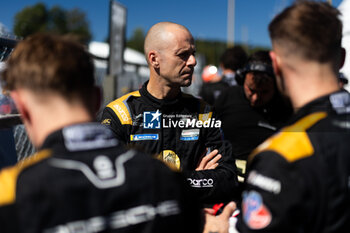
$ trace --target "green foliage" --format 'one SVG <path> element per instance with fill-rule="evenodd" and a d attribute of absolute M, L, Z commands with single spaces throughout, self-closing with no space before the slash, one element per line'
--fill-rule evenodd
<path fill-rule="evenodd" d="M 219 64 L 220 57 L 228 46 L 225 41 L 219 41 L 199 39 L 195 39 L 196 49 L 196 53 L 204 55 L 206 64 L 212 64 L 218 66 Z M 130 48 L 134 49 L 143 53 L 143 48 L 144 40 L 146 35 L 142 28 L 136 28 L 133 33 L 129 40 L 127 41 L 126 46 Z M 248 55 L 258 50 L 268 50 L 271 49 L 267 47 L 255 46 L 241 45 L 246 51 Z"/>
<path fill-rule="evenodd" d="M 14 28 L 14 33 L 18 36 L 25 37 L 34 33 L 39 32 L 49 32 L 58 34 L 62 35 L 67 34 L 73 35 L 75 37 L 80 41 L 84 43 L 88 43 L 91 39 L 91 34 L 88 21 L 87 21 L 85 13 L 78 9 L 67 10 L 63 9 L 59 6 L 53 6 L 50 10 L 42 3 L 37 3 L 37 4 L 23 9 L 15 15 Z"/>
<path fill-rule="evenodd" d="M 223 53 L 228 46 L 226 42 L 224 41 L 217 41 L 209 40 L 197 39 L 196 42 L 196 53 L 199 54 L 203 54 L 205 58 L 205 63 L 208 64 L 212 64 L 218 66 L 219 66 L 220 58 Z M 260 46 L 251 46 L 249 45 L 235 44 L 242 47 L 247 53 L 249 55 L 259 50 L 268 50 L 271 48 Z"/>
<path fill-rule="evenodd" d="M 215 41 L 199 39 L 195 40 L 196 46 L 196 53 L 199 54 L 203 54 L 205 58 L 206 62 L 206 64 L 209 64 L 218 65 L 219 61 L 221 55 L 227 47 L 225 42 L 221 41 Z"/>
<path fill-rule="evenodd" d="M 42 32 L 46 30 L 48 21 L 48 13 L 46 7 L 43 3 L 39 3 L 31 7 L 27 7 L 15 15 L 14 26 L 14 33 L 18 36 L 25 37 L 33 33 L 38 32 Z"/>
<path fill-rule="evenodd" d="M 74 9 L 66 12 L 67 28 L 68 32 L 77 35 L 79 35 L 83 40 L 86 43 L 91 40 L 91 35 L 88 22 L 87 22 L 85 13 L 76 8 Z"/>
<path fill-rule="evenodd" d="M 127 42 L 126 46 L 128 47 L 136 50 L 143 53 L 144 51 L 144 40 L 146 35 L 145 34 L 144 30 L 141 28 L 136 28 L 133 32 L 132 36 L 131 37 Z"/>

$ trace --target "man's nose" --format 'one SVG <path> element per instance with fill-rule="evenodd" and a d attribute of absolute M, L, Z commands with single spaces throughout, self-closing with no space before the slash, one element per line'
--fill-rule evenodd
<path fill-rule="evenodd" d="M 196 59 L 194 55 L 190 55 L 190 57 L 189 57 L 187 62 L 189 66 L 195 66 L 197 63 Z"/>

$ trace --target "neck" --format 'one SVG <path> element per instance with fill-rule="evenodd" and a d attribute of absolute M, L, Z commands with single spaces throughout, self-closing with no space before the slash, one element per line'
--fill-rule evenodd
<path fill-rule="evenodd" d="M 324 96 L 336 91 L 339 90 L 339 87 L 336 76 L 329 67 L 328 65 L 321 65 L 316 63 L 308 62 L 310 63 L 299 64 L 298 69 L 284 69 L 283 74 L 287 93 L 291 100 L 295 112 L 296 111 L 308 103 L 322 96 Z"/>
<path fill-rule="evenodd" d="M 147 91 L 154 97 L 158 99 L 174 99 L 181 91 L 181 90 L 180 86 L 176 86 L 172 85 L 169 83 L 163 78 L 159 77 L 151 76 L 147 86 Z"/>
<path fill-rule="evenodd" d="M 37 148 L 41 146 L 48 135 L 55 131 L 60 129 L 66 126 L 79 123 L 88 122 L 92 121 L 92 118 L 88 112 L 79 104 L 67 103 L 63 100 L 58 99 L 54 101 L 50 101 L 50 106 L 40 107 L 42 106 L 34 107 L 34 108 L 31 114 L 31 122 L 29 127 L 31 127 L 33 140 L 32 140 Z"/>

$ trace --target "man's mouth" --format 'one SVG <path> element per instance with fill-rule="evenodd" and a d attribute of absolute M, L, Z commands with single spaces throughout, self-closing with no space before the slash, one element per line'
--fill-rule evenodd
<path fill-rule="evenodd" d="M 181 74 L 184 76 L 192 76 L 193 74 L 193 73 L 191 70 L 190 72 L 185 72 Z"/>

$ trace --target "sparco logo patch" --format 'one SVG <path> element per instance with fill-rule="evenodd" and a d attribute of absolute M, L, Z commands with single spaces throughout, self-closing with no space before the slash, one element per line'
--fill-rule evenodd
<path fill-rule="evenodd" d="M 187 179 L 192 187 L 201 188 L 213 187 L 214 182 L 213 179 L 193 179 L 189 178 Z"/>
<path fill-rule="evenodd" d="M 119 113 L 120 115 L 124 122 L 125 121 L 129 121 L 129 118 L 126 112 L 117 104 L 113 106 L 115 107 L 115 108 Z"/>

